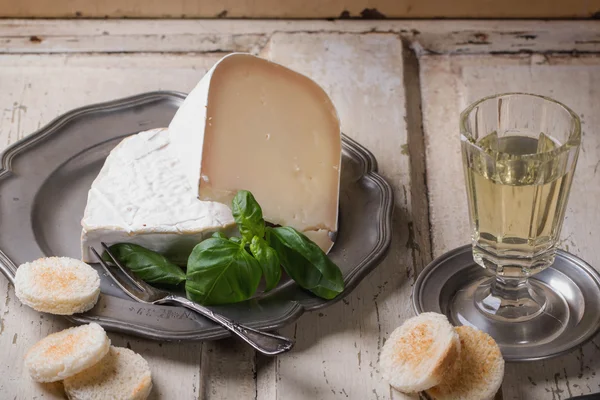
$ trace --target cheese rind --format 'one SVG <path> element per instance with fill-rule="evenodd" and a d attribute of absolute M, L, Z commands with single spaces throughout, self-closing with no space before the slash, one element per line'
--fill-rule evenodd
<path fill-rule="evenodd" d="M 235 232 L 234 221 L 228 206 L 220 203 L 200 201 L 190 186 L 178 157 L 172 152 L 167 129 L 154 129 L 126 138 L 112 150 L 99 174 L 91 186 L 85 211 L 81 222 L 83 227 L 81 239 L 83 260 L 87 262 L 97 262 L 89 250 L 90 245 L 100 251 L 102 241 L 109 244 L 123 242 L 134 243 L 155 251 L 176 257 L 177 261 L 184 262 L 194 246 L 215 231 L 224 231 L 227 235 Z"/>
<path fill-rule="evenodd" d="M 318 232 L 319 244 L 326 252 L 331 246 L 329 233 L 337 231 L 338 206 L 341 163 L 341 137 L 339 120 L 333 104 L 323 89 L 307 77 L 277 64 L 246 54 L 235 53 L 223 58 L 206 74 L 180 107 L 169 127 L 172 143 L 183 166 L 188 180 L 201 200 L 209 200 L 228 204 L 238 190 L 250 190 L 261 206 L 265 219 L 271 223 L 293 227 L 305 233 Z"/>

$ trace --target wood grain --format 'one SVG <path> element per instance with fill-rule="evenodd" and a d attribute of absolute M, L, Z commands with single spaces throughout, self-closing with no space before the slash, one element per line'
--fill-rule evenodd
<path fill-rule="evenodd" d="M 275 375 L 275 396 L 261 398 L 293 399 L 372 398 L 391 399 L 390 387 L 380 377 L 378 364 L 381 347 L 392 330 L 413 313 L 409 300 L 411 287 L 415 274 L 409 227 L 412 222 L 410 160 L 408 153 L 402 151 L 408 140 L 406 124 L 402 41 L 394 34 L 334 34 L 278 33 L 273 35 L 263 54 L 268 58 L 288 66 L 311 77 L 330 94 L 342 121 L 342 131 L 370 149 L 377 158 L 380 172 L 394 187 L 395 207 L 393 241 L 389 255 L 383 263 L 364 280 L 350 296 L 332 307 L 306 315 L 283 332 L 296 338 L 296 350 L 290 354 L 278 357 L 274 372 L 266 375 L 267 380 Z"/>
<path fill-rule="evenodd" d="M 525 2 L 517 0 L 487 1 L 483 4 L 476 0 L 447 1 L 443 0 L 294 0 L 283 1 L 275 0 L 206 0 L 202 1 L 184 0 L 105 0 L 101 2 L 91 2 L 84 0 L 56 0 L 51 2 L 40 0 L 22 0 L 18 1 L 2 0 L 0 4 L 0 16 L 16 18 L 146 18 L 368 18 L 372 19 L 391 18 L 589 18 L 600 11 L 600 2 L 596 0 L 532 0 Z"/>
<path fill-rule="evenodd" d="M 412 313 L 410 291 L 415 275 L 432 257 L 469 240 L 456 125 L 459 111 L 473 100 L 487 94 L 517 89 L 547 94 L 567 103 L 582 115 L 584 139 L 561 245 L 597 266 L 600 258 L 595 241 L 600 220 L 598 164 L 600 145 L 596 127 L 600 126 L 597 103 L 600 96 L 600 58 L 597 54 L 571 55 L 571 51 L 600 52 L 600 34 L 597 21 L 262 21 L 174 21 L 0 20 L 0 149 L 39 128 L 63 112 L 79 106 L 157 89 L 189 91 L 206 71 L 222 54 L 236 50 L 261 54 L 310 75 L 328 91 L 339 109 L 345 132 L 369 148 L 377 156 L 381 173 L 393 185 L 396 196 L 393 243 L 388 258 L 360 284 L 352 295 L 329 308 L 307 314 L 281 332 L 296 338 L 299 343 L 292 353 L 273 359 L 262 358 L 234 340 L 205 343 L 159 343 L 111 333 L 112 343 L 139 351 L 151 364 L 155 385 L 153 399 L 397 399 L 406 397 L 391 390 L 381 378 L 377 365 L 380 348 L 391 331 Z M 20 305 L 7 281 L 0 276 L 0 398 L 63 398 L 59 385 L 37 385 L 29 379 L 21 361 L 26 350 L 40 338 L 67 326 L 63 319 L 40 314 Z M 503 390 L 505 399 L 558 399 L 599 390 L 600 378 L 597 374 L 600 342 L 596 339 L 582 349 L 555 360 L 507 367 Z"/>
<path fill-rule="evenodd" d="M 4 53 L 86 53 L 91 52 L 114 53 L 147 52 L 191 52 L 195 53 L 245 51 L 256 53 L 265 45 L 274 32 L 339 33 L 394 33 L 406 40 L 419 55 L 427 53 L 482 54 L 493 52 L 511 53 L 526 52 L 600 52 L 600 31 L 598 21 L 457 21 L 451 20 L 430 22 L 410 20 L 396 21 L 312 21 L 250 20 L 241 22 L 230 20 L 135 20 L 131 21 L 109 20 L 0 20 L 0 51 Z"/>

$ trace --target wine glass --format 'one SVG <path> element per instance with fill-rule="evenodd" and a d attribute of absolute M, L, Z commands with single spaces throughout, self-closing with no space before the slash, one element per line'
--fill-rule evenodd
<path fill-rule="evenodd" d="M 486 97 L 469 106 L 460 116 L 460 127 L 463 162 L 468 198 L 473 254 L 474 261 L 494 275 L 470 282 L 458 292 L 451 307 L 454 317 L 462 323 L 473 325 L 489 333 L 502 345 L 519 345 L 548 342 L 562 333 L 569 319 L 569 307 L 562 295 L 547 284 L 536 279 L 535 274 L 549 267 L 554 260 L 581 142 L 581 130 L 579 117 L 565 105 L 546 97 L 522 93 L 509 93 Z"/>

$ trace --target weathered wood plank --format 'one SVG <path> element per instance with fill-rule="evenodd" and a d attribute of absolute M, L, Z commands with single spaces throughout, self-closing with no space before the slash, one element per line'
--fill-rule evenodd
<path fill-rule="evenodd" d="M 371 150 L 377 158 L 381 173 L 395 188 L 395 209 L 393 242 L 388 258 L 363 281 L 352 295 L 331 307 L 305 315 L 293 325 L 282 332 L 297 339 L 295 351 L 269 364 L 271 370 L 260 369 L 258 387 L 267 389 L 259 393 L 259 399 L 328 399 L 341 398 L 364 399 L 388 399 L 392 396 L 388 384 L 382 380 L 378 367 L 380 349 L 386 338 L 399 323 L 412 314 L 410 299 L 411 284 L 415 274 L 408 227 L 412 220 L 410 164 L 409 156 L 402 150 L 407 141 L 403 70 L 402 41 L 394 34 L 331 34 L 279 33 L 273 35 L 264 53 L 267 57 L 290 67 L 313 78 L 330 94 L 339 112 L 343 131 Z"/>
<path fill-rule="evenodd" d="M 581 52 L 600 52 L 600 32 L 597 21 L 386 21 L 280 21 L 276 20 L 262 21 L 204 20 L 166 20 L 123 21 L 103 20 L 96 21 L 82 20 L 61 21 L 53 20 L 0 20 L 0 52 L 16 53 L 113 52 L 215 52 L 245 51 L 258 52 L 273 32 L 328 32 L 351 33 L 395 33 L 410 41 L 418 52 L 471 54 L 469 53 L 542 51 Z"/>
<path fill-rule="evenodd" d="M 401 1 L 387 0 L 332 0 L 328 1 L 310 0 L 289 0 L 284 2 L 276 0 L 207 0 L 200 2 L 187 0 L 155 1 L 133 0 L 107 0 L 91 3 L 84 0 L 58 0 L 51 2 L 36 0 L 22 0 L 17 2 L 5 1 L 0 4 L 0 15 L 7 17 L 64 18 L 84 17 L 89 18 L 116 18 L 120 17 L 137 18 L 327 18 L 348 18 L 352 17 L 377 18 L 589 18 L 600 10 L 600 2 L 581 0 L 532 0 L 528 2 L 522 2 L 518 0 L 508 0 L 500 2 L 487 2 L 483 8 L 478 0 L 464 0 L 449 2 L 442 0 L 405 0 Z"/>
<path fill-rule="evenodd" d="M 600 268 L 600 254 L 598 250 L 596 232 L 600 222 L 600 206 L 597 201 L 600 191 L 600 176 L 598 170 L 600 155 L 600 137 L 595 129 L 600 123 L 597 103 L 600 96 L 600 56 L 575 57 L 544 55 L 523 55 L 519 56 L 428 56 L 421 58 L 421 80 L 423 88 L 423 106 L 427 153 L 427 170 L 434 256 L 439 256 L 442 252 L 469 242 L 468 218 L 458 130 L 458 114 L 472 101 L 490 94 L 514 91 L 531 92 L 550 96 L 570 106 L 581 116 L 583 125 L 583 144 L 572 189 L 562 236 L 562 247 L 585 259 L 596 268 Z M 597 340 L 568 355 L 542 362 L 507 365 L 503 390 L 505 399 L 560 399 L 575 395 L 597 392 L 600 385 L 600 377 L 596 375 L 597 365 L 595 361 L 600 355 L 600 349 Z"/>
<path fill-rule="evenodd" d="M 80 106 L 159 89 L 189 91 L 221 55 L 206 54 L 202 55 L 130 55 L 122 56 L 86 55 L 46 55 L 36 56 L 2 55 L 0 60 L 0 149 L 32 132 L 62 113 Z M 227 340 L 213 343 L 161 343 L 110 333 L 114 345 L 130 347 L 147 358 L 152 370 L 154 386 L 151 398 L 208 399 L 255 398 L 255 382 L 253 373 L 254 353 L 245 346 Z M 67 327 L 68 323 L 63 318 L 40 314 L 20 304 L 4 277 L 0 277 L 0 347 L 2 354 L 0 365 L 0 398 L 32 399 L 48 390 L 33 382 L 24 370 L 23 357 L 28 348 L 47 334 Z M 60 398 L 47 393 L 44 398 Z"/>

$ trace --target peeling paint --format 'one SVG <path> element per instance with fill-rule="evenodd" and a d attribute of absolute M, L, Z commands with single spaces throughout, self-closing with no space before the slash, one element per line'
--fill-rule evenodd
<path fill-rule="evenodd" d="M 381 324 L 379 311 L 379 307 L 377 301 L 374 301 L 374 303 L 376 314 L 376 318 L 378 330 L 378 334 L 377 347 L 378 353 L 377 362 L 379 362 L 379 357 L 382 345 Z"/>
<path fill-rule="evenodd" d="M 4 308 L 4 315 L 6 315 L 9 313 L 10 295 L 10 290 L 11 284 L 9 283 L 7 283 L 6 294 Z"/>
<path fill-rule="evenodd" d="M 456 44 L 457 46 L 472 45 L 490 45 L 491 43 L 492 42 L 484 41 L 479 41 L 469 40 L 467 41 L 461 42 L 457 42 Z"/>
<path fill-rule="evenodd" d="M 528 379 L 531 385 L 532 384 L 533 386 L 537 386 L 536 382 L 534 381 L 533 380 L 531 376 L 527 376 Z"/>
<path fill-rule="evenodd" d="M 409 148 L 408 144 L 405 144 L 401 145 L 401 154 L 404 155 L 408 156 L 409 154 Z"/>
<path fill-rule="evenodd" d="M 584 371 L 584 359 L 583 348 L 581 345 L 578 350 L 579 352 L 579 358 L 578 356 L 579 364 L 579 372 L 577 376 L 579 380 L 580 379 L 583 377 Z"/>
<path fill-rule="evenodd" d="M 360 14 L 362 19 L 385 19 L 386 17 L 383 13 L 379 12 L 376 8 L 366 8 L 362 10 Z"/>
<path fill-rule="evenodd" d="M 488 34 L 482 33 L 483 32 L 478 32 L 473 35 L 478 41 L 483 42 L 487 42 L 488 40 Z"/>
<path fill-rule="evenodd" d="M 570 384 L 567 373 L 566 368 L 563 368 L 563 369 L 565 380 L 566 385 L 569 396 L 570 397 L 574 396 L 573 395 L 570 386 Z"/>

